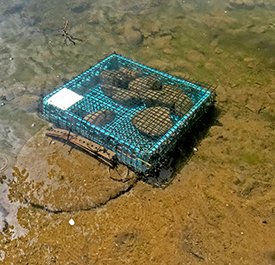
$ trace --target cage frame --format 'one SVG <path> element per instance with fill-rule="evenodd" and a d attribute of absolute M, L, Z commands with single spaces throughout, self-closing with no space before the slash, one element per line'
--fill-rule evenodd
<path fill-rule="evenodd" d="M 43 117 L 48 121 L 54 124 L 58 127 L 72 132 L 95 142 L 116 153 L 116 157 L 119 163 L 123 163 L 136 172 L 143 173 L 147 173 L 161 166 L 169 152 L 173 150 L 176 143 L 183 134 L 192 127 L 193 124 L 214 104 L 215 98 L 215 91 L 214 86 L 194 81 L 186 78 L 182 79 L 134 61 L 116 53 L 113 53 L 79 75 L 44 97 L 43 102 Z M 119 138 L 117 134 L 89 123 L 73 111 L 78 105 L 81 108 L 85 109 L 85 100 L 90 97 L 96 102 L 101 99 L 95 96 L 96 89 L 100 90 L 101 83 L 99 79 L 100 73 L 107 69 L 117 69 L 120 67 L 124 67 L 128 69 L 133 69 L 141 71 L 143 76 L 152 75 L 156 76 L 162 83 L 176 85 L 183 89 L 188 94 L 194 98 L 194 105 L 184 116 L 177 120 L 170 130 L 169 130 L 162 136 L 155 140 L 149 140 L 154 144 L 145 148 L 141 148 L 137 141 L 135 142 Z M 71 106 L 66 109 L 61 109 L 49 103 L 49 99 L 65 88 L 70 90 L 83 97 Z M 119 106 L 110 99 L 102 98 L 103 103 L 111 109 L 120 108 L 122 114 L 124 110 L 126 116 L 132 117 L 138 110 L 123 106 Z"/>

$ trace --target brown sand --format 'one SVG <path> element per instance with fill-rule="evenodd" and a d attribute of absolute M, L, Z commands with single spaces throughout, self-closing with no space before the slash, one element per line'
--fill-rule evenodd
<path fill-rule="evenodd" d="M 12 240 L 12 226 L 8 227 L 4 234 L 0 234 L 0 264 L 63 264 L 67 265 L 80 264 L 165 264 L 266 265 L 275 264 L 275 187 L 274 183 L 275 137 L 274 18 L 274 1 L 249 0 L 221 1 L 221 9 L 214 1 L 164 1 L 168 6 L 159 5 L 160 9 L 149 0 L 139 2 L 123 1 L 124 10 L 140 10 L 138 16 L 126 14 L 127 18 L 113 5 L 93 7 L 88 11 L 93 21 L 88 23 L 82 12 L 83 19 L 78 25 L 72 21 L 74 32 L 80 32 L 80 37 L 87 40 L 81 45 L 64 49 L 60 37 L 51 35 L 51 46 L 48 42 L 49 35 L 42 36 L 44 40 L 36 39 L 34 34 L 22 36 L 22 30 L 14 32 L 20 39 L 18 46 L 3 44 L 7 51 L 2 58 L 11 58 L 10 49 L 18 50 L 10 62 L 3 60 L 3 80 L 7 78 L 7 86 L 16 79 L 29 87 L 46 86 L 53 87 L 59 76 L 70 78 L 93 61 L 115 50 L 143 63 L 178 76 L 189 75 L 194 79 L 218 84 L 216 105 L 222 112 L 206 136 L 201 137 L 200 145 L 194 146 L 199 150 L 191 155 L 186 163 L 184 146 L 178 146 L 179 152 L 175 158 L 177 171 L 174 179 L 166 189 L 155 188 L 140 180 L 131 190 L 114 199 L 107 201 L 103 207 L 85 211 L 51 213 L 24 202 L 24 207 L 20 208 L 17 215 L 20 224 L 29 231 L 26 236 Z M 62 18 L 55 14 L 71 18 L 72 14 L 69 7 L 61 2 L 62 14 L 59 8 L 46 8 L 55 12 L 40 14 L 42 31 L 48 32 L 50 28 L 56 28 Z M 102 175 L 103 168 L 96 160 L 86 158 L 93 166 L 89 176 Z M 22 198 L 19 185 L 11 184 L 10 201 L 17 201 Z M 70 169 L 79 172 L 78 163 L 70 159 Z M 33 59 L 46 69 L 42 72 L 34 69 Z M 198 12 L 209 3 L 213 4 L 203 13 Z M 120 41 L 130 34 L 132 42 Z M 251 4 L 255 8 L 248 11 L 244 8 Z M 73 183 L 82 178 L 82 174 L 78 174 Z M 80 200 L 86 200 L 92 193 L 86 194 Z M 51 75 L 48 70 L 52 65 L 55 69 Z M 13 34 L 12 28 L 6 27 L 9 34 Z M 70 219 L 74 219 L 75 225 L 69 225 Z M 143 41 L 140 33 L 132 27 L 137 28 L 144 36 Z M 91 51 L 99 55 L 92 58 Z M 203 3 L 203 7 L 197 8 L 199 2 Z M 127 25 L 128 30 L 119 29 Z M 28 16 L 28 8 L 23 8 Z M 79 188 L 84 186 L 79 180 Z M 235 10 L 235 4 L 241 8 Z M 151 5 L 153 9 L 145 10 Z M 136 46 L 142 40 L 143 44 Z"/>
<path fill-rule="evenodd" d="M 274 131 L 269 128 L 270 122 L 261 119 L 258 115 L 244 107 L 239 112 L 233 101 L 231 109 L 221 116 L 218 123 L 213 126 L 187 164 L 183 166 L 180 161 L 177 163 L 179 172 L 170 186 L 165 189 L 154 188 L 141 180 L 127 193 L 107 203 L 104 207 L 91 211 L 77 211 L 73 213 L 65 213 L 53 214 L 30 206 L 20 209 L 18 214 L 21 225 L 31 230 L 27 236 L 10 242 L 8 234 L 0 240 L 8 245 L 9 253 L 5 260 L 5 264 L 11 264 L 11 260 L 17 264 L 212 264 L 275 264 L 275 245 L 274 241 L 275 211 L 274 166 Z M 72 226 L 68 223 L 71 218 L 76 223 Z M 97 164 L 96 169 L 100 170 L 101 165 Z"/>
<path fill-rule="evenodd" d="M 119 166 L 120 171 L 119 175 L 117 169 L 110 171 L 107 165 L 100 162 L 88 155 L 76 149 L 71 149 L 71 147 L 60 142 L 51 139 L 45 136 L 46 128 L 43 128 L 41 131 L 28 141 L 18 156 L 14 174 L 16 178 L 16 185 L 18 192 L 30 203 L 53 212 L 66 211 L 72 211 L 85 210 L 97 207 L 104 204 L 111 199 L 116 197 L 130 188 L 136 181 L 136 175 L 132 172 L 128 173 L 127 181 L 123 182 L 120 175 L 126 175 L 128 171 L 127 167 Z"/>

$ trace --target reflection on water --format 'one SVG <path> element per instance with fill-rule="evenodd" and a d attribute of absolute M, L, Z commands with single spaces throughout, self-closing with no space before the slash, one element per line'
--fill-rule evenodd
<path fill-rule="evenodd" d="M 264 253 L 271 253 L 275 246 L 269 243 L 271 249 L 259 250 L 264 243 L 259 239 L 253 246 L 254 236 L 245 225 L 239 232 L 240 220 L 247 220 L 247 226 L 251 226 L 258 233 L 267 233 L 264 227 L 258 229 L 259 223 L 270 224 L 270 234 L 274 234 L 274 186 L 273 175 L 274 143 L 275 113 L 274 102 L 275 38 L 274 1 L 247 0 L 171 1 L 155 0 L 127 1 L 123 0 L 91 1 L 61 1 L 21 0 L 1 1 L 0 10 L 0 211 L 0 242 L 5 245 L 5 250 L 0 250 L 0 260 L 9 264 L 24 262 L 31 264 L 66 263 L 72 254 L 72 264 L 129 264 L 136 263 L 177 264 L 203 262 L 209 264 L 214 261 L 227 264 L 242 258 L 250 264 L 257 264 L 266 258 L 266 263 L 274 261 L 274 256 L 263 257 Z M 185 161 L 182 151 L 175 166 L 177 170 L 176 177 L 168 187 L 163 190 L 152 187 L 141 181 L 131 190 L 119 197 L 103 195 L 108 203 L 100 209 L 83 212 L 53 214 L 29 204 L 22 197 L 13 183 L 13 169 L 20 151 L 26 142 L 47 124 L 39 115 L 41 98 L 54 89 L 114 51 L 145 64 L 181 77 L 187 77 L 217 85 L 217 105 L 222 111 L 222 127 L 214 126 L 200 148 L 185 168 L 180 161 Z M 73 199 L 77 195 L 69 179 L 60 177 L 59 182 L 69 195 L 71 205 L 75 206 Z M 74 43 L 69 40 L 65 46 L 62 30 L 67 20 L 67 33 L 80 40 Z M 81 205 L 83 199 L 92 197 L 82 184 L 77 187 L 83 196 L 76 199 Z M 51 196 L 50 189 L 41 189 L 49 192 L 38 196 L 41 201 Z M 246 240 L 239 238 L 240 232 L 248 234 Z M 224 240 L 219 246 L 214 244 L 218 237 Z M 243 201 L 246 206 L 247 216 L 241 209 Z M 170 172 L 166 171 L 160 177 L 166 179 Z M 46 187 L 43 181 L 37 182 L 38 187 Z M 76 222 L 72 227 L 68 222 L 71 218 Z M 251 248 L 251 254 L 240 253 Z M 239 251 L 233 247 L 241 243 Z M 73 168 L 77 173 L 77 165 L 72 163 Z M 221 175 L 224 183 L 218 182 Z M 76 240 L 77 247 L 70 243 Z M 42 262 L 34 263 L 34 259 Z"/>

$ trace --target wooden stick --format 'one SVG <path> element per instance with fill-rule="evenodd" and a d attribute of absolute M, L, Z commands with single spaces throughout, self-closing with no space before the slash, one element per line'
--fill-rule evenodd
<path fill-rule="evenodd" d="M 68 21 L 66 21 L 64 25 L 63 31 L 65 31 L 68 23 Z"/>
<path fill-rule="evenodd" d="M 67 44 L 67 40 L 68 40 L 74 44 L 74 45 L 76 44 L 75 41 L 76 40 L 81 42 L 82 40 L 73 36 L 69 34 L 66 30 L 68 23 L 68 21 L 66 21 L 63 28 L 61 29 L 62 33 L 62 35 L 64 38 L 64 44 L 67 45 L 69 44 Z"/>
<path fill-rule="evenodd" d="M 145 161 L 139 158 L 135 158 L 137 159 L 151 167 L 152 165 Z"/>
<path fill-rule="evenodd" d="M 115 162 L 116 153 L 88 139 L 81 136 L 79 136 L 73 133 L 66 130 L 60 129 L 53 129 L 50 131 L 46 132 L 46 136 L 54 138 L 63 140 L 79 147 L 89 153 L 95 156 L 103 162 L 112 167 L 114 166 Z"/>

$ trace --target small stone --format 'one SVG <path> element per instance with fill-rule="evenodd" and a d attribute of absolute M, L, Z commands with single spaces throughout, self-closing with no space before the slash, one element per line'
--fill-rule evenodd
<path fill-rule="evenodd" d="M 250 62 L 248 65 L 248 68 L 254 68 L 255 66 L 254 62 Z"/>
<path fill-rule="evenodd" d="M 233 7 L 243 8 L 251 10 L 252 9 L 255 7 L 255 4 L 253 0 L 229 0 L 229 4 Z"/>
<path fill-rule="evenodd" d="M 205 60 L 205 56 L 202 54 L 195 50 L 190 50 L 187 54 L 188 61 L 189 59 L 192 62 L 204 62 Z"/>
<path fill-rule="evenodd" d="M 205 68 L 212 71 L 215 70 L 216 66 L 214 63 L 210 62 L 206 62 L 205 64 Z"/>
<path fill-rule="evenodd" d="M 70 218 L 69 223 L 72 227 L 75 223 L 76 222 L 72 219 L 71 220 Z"/>
<path fill-rule="evenodd" d="M 35 95 L 31 95 L 26 93 L 21 96 L 20 97 L 20 101 L 18 97 L 18 101 L 19 100 L 17 104 L 24 112 L 33 113 L 37 112 L 37 111 L 39 107 L 39 96 Z"/>
<path fill-rule="evenodd" d="M 105 19 L 105 16 L 103 11 L 101 10 L 99 10 L 95 13 L 91 13 L 90 16 L 90 21 L 87 23 L 93 25 L 93 24 L 98 25 L 96 24 L 104 23 Z"/>
<path fill-rule="evenodd" d="M 243 61 L 248 62 L 252 62 L 256 60 L 256 58 L 251 58 L 247 57 L 243 59 Z"/>
<path fill-rule="evenodd" d="M 215 53 L 217 54 L 221 54 L 223 52 L 222 49 L 221 50 L 218 46 L 216 49 L 215 47 Z"/>
<path fill-rule="evenodd" d="M 149 19 L 144 25 L 144 27 L 140 30 L 146 34 L 146 36 L 153 35 L 160 31 L 161 27 L 161 25 L 160 21 L 156 20 L 153 20 Z"/>
<path fill-rule="evenodd" d="M 173 64 L 168 62 L 167 60 L 156 59 L 152 59 L 151 61 L 150 59 L 150 66 L 161 71 L 165 71 L 166 72 L 173 67 Z"/>
<path fill-rule="evenodd" d="M 84 3 L 77 4 L 72 8 L 71 9 L 72 12 L 78 14 L 82 13 L 86 10 L 88 10 L 91 6 L 91 4 L 90 3 L 82 2 Z"/>
<path fill-rule="evenodd" d="M 251 111 L 257 113 L 259 113 L 262 108 L 262 103 L 260 101 L 249 99 L 247 104 L 244 106 L 247 108 Z"/>
<path fill-rule="evenodd" d="M 131 27 L 126 27 L 124 32 L 124 36 L 126 43 L 127 44 L 133 46 L 137 46 L 142 43 L 143 39 L 143 36 L 140 31 L 136 30 L 135 30 Z"/>
<path fill-rule="evenodd" d="M 4 99 L 0 99 L 0 106 L 4 106 L 5 105 L 5 101 L 7 100 Z"/>
<path fill-rule="evenodd" d="M 15 97 L 13 93 L 12 92 L 10 93 L 5 96 L 6 100 L 6 101 L 10 101 L 14 99 Z"/>
<path fill-rule="evenodd" d="M 147 29 L 140 29 L 140 30 L 145 38 L 147 38 L 151 35 L 151 31 L 150 33 Z"/>
<path fill-rule="evenodd" d="M 273 57 L 274 58 L 270 58 L 266 60 L 266 66 L 271 69 L 274 70 L 275 68 L 275 58 Z"/>
<path fill-rule="evenodd" d="M 169 48 L 165 48 L 164 50 L 163 48 L 163 53 L 171 55 L 175 54 L 175 51 L 173 49 Z"/>
<path fill-rule="evenodd" d="M 219 39 L 217 38 L 216 38 L 211 41 L 210 46 L 215 47 L 217 47 L 219 43 Z"/>
<path fill-rule="evenodd" d="M 115 181 L 119 181 L 124 182 L 128 180 L 129 176 L 129 169 L 126 167 L 122 165 L 118 165 L 114 168 L 111 168 L 108 170 L 110 175 L 110 178 Z"/>
<path fill-rule="evenodd" d="M 156 37 L 152 38 L 152 39 L 151 43 L 158 49 L 162 49 L 162 50 L 164 49 L 171 48 L 170 45 L 170 44 L 172 37 L 171 35 L 166 35 L 168 36 Z"/>

